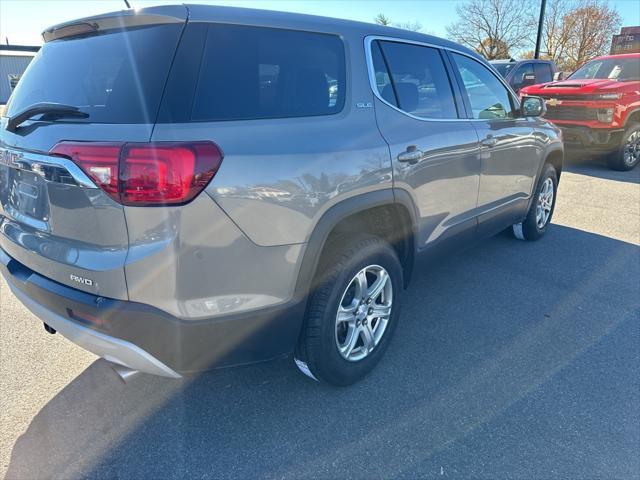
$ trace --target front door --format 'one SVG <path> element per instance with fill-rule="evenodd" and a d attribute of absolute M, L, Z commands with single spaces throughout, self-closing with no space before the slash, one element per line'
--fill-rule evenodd
<path fill-rule="evenodd" d="M 478 203 L 479 223 L 487 222 L 489 228 L 501 228 L 520 221 L 526 209 L 539 164 L 539 154 L 536 140 L 533 120 L 520 116 L 516 101 L 506 86 L 492 72 L 488 67 L 466 55 L 451 53 L 451 57 L 459 75 L 460 82 L 463 86 L 468 111 L 472 112 L 473 124 L 477 131 L 481 150 L 481 170 Z"/>

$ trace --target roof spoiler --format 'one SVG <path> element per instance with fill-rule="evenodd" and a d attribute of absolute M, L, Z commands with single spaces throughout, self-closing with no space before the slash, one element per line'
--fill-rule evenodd
<path fill-rule="evenodd" d="M 43 31 L 42 36 L 45 43 L 50 41 L 73 36 L 95 33 L 107 30 L 128 28 L 151 25 L 175 23 L 184 23 L 188 18 L 189 12 L 185 5 L 153 7 L 137 10 L 126 10 L 70 21 L 53 26 Z"/>

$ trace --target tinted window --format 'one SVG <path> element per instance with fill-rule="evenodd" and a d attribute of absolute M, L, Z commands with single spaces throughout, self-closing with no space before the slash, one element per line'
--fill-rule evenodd
<path fill-rule="evenodd" d="M 372 60 L 374 68 L 376 85 L 378 91 L 383 98 L 388 102 L 397 107 L 398 106 L 393 87 L 391 84 L 391 79 L 386 66 L 382 53 L 380 49 L 379 42 L 375 41 L 371 46 Z"/>
<path fill-rule="evenodd" d="M 502 63 L 504 62 L 499 63 L 495 62 L 497 63 L 491 63 L 492 66 L 504 77 L 506 77 L 509 72 L 511 71 L 515 64 L 513 63 Z"/>
<path fill-rule="evenodd" d="M 534 65 L 536 80 L 537 83 L 546 83 L 552 81 L 553 77 L 550 65 L 545 63 L 536 63 Z"/>
<path fill-rule="evenodd" d="M 513 117 L 513 109 L 511 103 L 511 98 L 507 89 L 496 77 L 489 69 L 480 63 L 468 57 L 456 53 L 452 54 L 462 79 L 472 110 L 473 118 L 480 119 L 509 118 Z"/>
<path fill-rule="evenodd" d="M 154 123 L 164 85 L 178 41 L 182 25 L 172 24 L 133 29 L 113 31 L 94 36 L 63 39 L 46 43 L 33 60 L 18 84 L 11 99 L 7 114 L 12 115 L 35 103 L 44 102 L 60 103 L 76 106 L 90 115 L 87 119 L 72 119 L 78 121 L 98 123 Z"/>
<path fill-rule="evenodd" d="M 532 63 L 526 63 L 519 66 L 517 70 L 515 71 L 513 76 L 510 82 L 509 82 L 516 90 L 520 88 L 524 82 L 524 76 L 530 74 L 534 74 L 534 69 Z"/>
<path fill-rule="evenodd" d="M 444 119 L 457 118 L 457 112 L 451 85 L 441 55 L 437 49 L 415 45 L 395 42 L 379 42 L 382 55 L 391 74 L 389 79 L 376 70 L 376 79 L 380 95 L 386 99 L 396 98 L 396 102 L 389 102 L 398 106 L 402 110 L 423 118 Z"/>
<path fill-rule="evenodd" d="M 343 45 L 338 36 L 267 28 L 226 25 L 210 25 L 208 33 L 191 116 L 193 120 L 205 121 L 250 119 L 326 115 L 339 112 L 343 108 L 345 93 L 345 66 Z"/>

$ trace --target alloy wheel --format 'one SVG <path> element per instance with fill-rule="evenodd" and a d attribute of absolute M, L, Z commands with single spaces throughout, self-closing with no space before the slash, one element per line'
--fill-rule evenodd
<path fill-rule="evenodd" d="M 640 159 L 640 130 L 636 130 L 628 137 L 626 142 L 624 146 L 623 155 L 623 161 L 626 165 L 631 166 L 635 165 Z"/>
<path fill-rule="evenodd" d="M 543 184 L 537 200 L 536 209 L 536 222 L 538 229 L 544 228 L 548 222 L 550 217 L 554 198 L 554 184 L 552 178 L 546 178 Z"/>
<path fill-rule="evenodd" d="M 335 341 L 341 356 L 348 361 L 359 361 L 367 357 L 381 341 L 390 319 L 393 299 L 393 289 L 392 282 L 388 273 L 384 268 L 378 265 L 369 265 L 358 272 L 349 283 L 342 296 L 336 317 L 335 330 Z"/>

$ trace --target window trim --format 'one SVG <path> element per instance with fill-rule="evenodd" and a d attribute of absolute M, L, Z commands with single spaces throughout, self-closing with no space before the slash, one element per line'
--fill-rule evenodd
<path fill-rule="evenodd" d="M 471 119 L 463 117 L 466 113 L 466 106 L 457 104 L 459 100 L 456 92 L 455 77 L 453 77 L 444 50 L 449 48 L 438 45 L 395 37 L 391 37 L 376 35 L 365 36 L 365 55 L 367 67 L 370 88 L 377 99 L 393 109 L 413 119 L 428 122 L 451 122 L 468 121 Z M 375 73 L 372 54 L 372 43 L 377 40 L 428 47 L 437 50 L 441 57 L 443 65 L 448 76 L 456 109 L 458 113 L 459 117 L 449 119 L 420 117 L 407 112 L 388 102 L 383 98 L 377 88 Z"/>
<path fill-rule="evenodd" d="M 474 61 L 486 69 L 505 87 L 510 98 L 511 104 L 514 113 L 514 117 L 510 118 L 477 119 L 473 117 L 472 106 L 458 67 L 452 55 L 447 55 L 453 68 L 455 77 L 461 91 L 468 114 L 468 118 L 473 121 L 496 122 L 512 121 L 524 118 L 521 113 L 521 106 L 518 95 L 514 91 L 510 84 L 498 74 L 494 73 L 495 69 L 489 68 L 471 55 L 465 53 L 454 49 L 446 49 L 450 52 L 462 55 Z"/>

